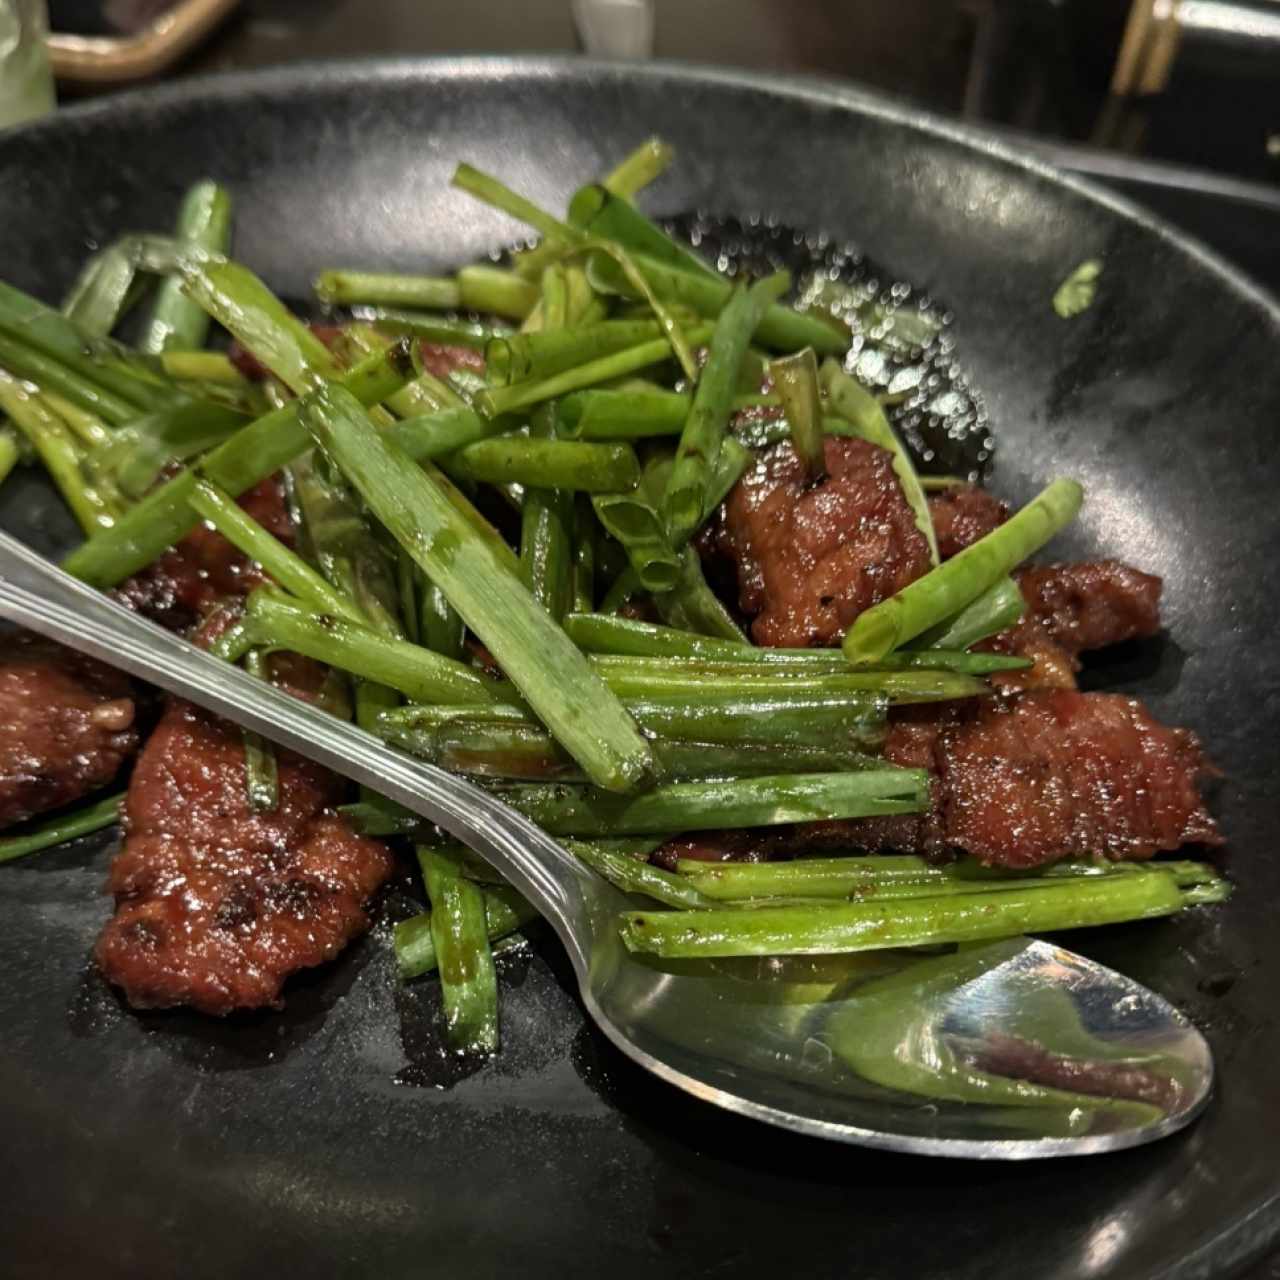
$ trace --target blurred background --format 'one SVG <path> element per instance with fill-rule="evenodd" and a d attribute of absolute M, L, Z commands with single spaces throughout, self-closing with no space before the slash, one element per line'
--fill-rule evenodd
<path fill-rule="evenodd" d="M 1280 182 L 1280 4 L 1269 0 L 848 0 L 466 0 L 86 0 L 49 0 L 51 26 L 64 46 L 76 37 L 133 36 L 193 13 L 209 25 L 171 65 L 130 67 L 119 57 L 122 78 L 175 76 L 325 57 L 477 51 L 569 51 L 630 39 L 636 54 L 853 79 L 946 113 L 1121 153 L 1176 161 L 1256 180 Z M 56 56 L 70 93 L 76 84 L 113 84 L 113 67 L 84 58 Z"/>
<path fill-rule="evenodd" d="M 61 104 L 159 81 L 315 59 L 473 52 L 579 52 L 670 59 L 849 80 L 938 112 L 1010 134 L 1056 163 L 1099 178 L 1209 240 L 1252 274 L 1280 289 L 1280 0 L 465 0 L 47 0 L 50 60 Z M 45 0 L 0 0 L 0 121 L 51 108 L 50 85 L 32 59 Z"/>

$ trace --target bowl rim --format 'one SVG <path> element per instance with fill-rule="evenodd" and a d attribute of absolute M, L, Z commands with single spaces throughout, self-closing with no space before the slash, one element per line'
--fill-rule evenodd
<path fill-rule="evenodd" d="M 169 83 L 142 86 L 58 108 L 53 114 L 0 130 L 0 160 L 6 143 L 28 135 L 33 138 L 139 111 L 178 107 L 198 98 L 210 101 L 237 99 L 268 88 L 296 92 L 315 85 L 439 81 L 463 82 L 505 79 L 568 80 L 586 85 L 601 80 L 708 84 L 742 92 L 753 92 L 848 111 L 920 132 L 999 162 L 1086 199 L 1143 228 L 1214 275 L 1243 302 L 1259 310 L 1280 336 L 1280 297 L 1206 244 L 1135 202 L 1086 177 L 1066 172 L 1019 145 L 1015 136 L 960 122 L 897 97 L 830 77 L 736 69 L 700 63 L 658 59 L 643 61 L 608 60 L 567 54 L 453 54 L 316 59 L 229 72 L 210 71 Z"/>

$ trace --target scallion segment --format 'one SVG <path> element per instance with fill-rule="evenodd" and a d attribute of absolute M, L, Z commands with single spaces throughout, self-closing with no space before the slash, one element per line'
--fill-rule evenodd
<path fill-rule="evenodd" d="M 481 888 L 464 877 L 459 861 L 447 848 L 419 844 L 417 854 L 431 907 L 431 935 L 442 987 L 447 1039 L 456 1051 L 471 1053 L 495 1053 L 499 1043 L 496 975 L 489 943 L 485 896 Z"/>
<path fill-rule="evenodd" d="M 448 598 L 546 725 L 597 784 L 609 790 L 628 791 L 645 784 L 653 776 L 654 760 L 634 723 L 576 648 L 475 528 L 424 471 L 412 465 L 404 453 L 382 437 L 356 399 L 338 387 L 328 386 L 311 393 L 303 407 L 303 420 L 384 525 Z"/>
<path fill-rule="evenodd" d="M 843 648 L 851 663 L 865 667 L 964 609 L 1068 524 L 1079 510 L 1084 496 L 1081 486 L 1073 480 L 1058 479 L 1005 523 L 888 599 L 860 614 L 844 637 Z"/>
<path fill-rule="evenodd" d="M 746 828 L 831 819 L 896 815 L 920 811 L 927 803 L 928 776 L 924 771 L 887 768 L 854 772 L 781 775 L 721 781 L 665 784 L 636 797 L 626 797 L 572 784 L 514 784 L 495 787 L 495 794 L 554 835 L 593 837 L 732 828 Z"/>
<path fill-rule="evenodd" d="M 1172 914 L 1190 904 L 1172 875 L 1156 874 L 1067 880 L 1033 888 L 1011 888 L 1003 892 L 813 906 L 762 906 L 749 911 L 731 909 L 696 912 L 633 912 L 622 916 L 622 938 L 630 951 L 667 958 L 686 958 L 841 953 L 889 948 L 992 940 L 1027 933 L 1096 926 Z"/>

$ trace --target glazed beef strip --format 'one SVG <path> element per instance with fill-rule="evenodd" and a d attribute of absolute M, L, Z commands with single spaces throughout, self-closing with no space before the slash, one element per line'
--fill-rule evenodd
<path fill-rule="evenodd" d="M 735 566 L 740 609 L 754 619 L 750 631 L 758 644 L 776 646 L 823 646 L 837 643 L 859 613 L 890 596 L 929 569 L 928 546 L 900 489 L 889 452 L 860 439 L 826 437 L 827 478 L 813 485 L 806 484 L 802 463 L 786 441 L 765 451 L 734 488 L 714 520 L 713 536 L 706 540 Z"/>
<path fill-rule="evenodd" d="M 1113 694 L 1046 690 L 905 710 L 896 715 L 883 753 L 889 763 L 931 771 L 931 801 L 924 813 L 882 818 L 829 821 L 764 831 L 709 833 L 669 842 L 653 855 L 654 862 L 671 869 L 677 858 L 744 861 L 806 853 L 903 852 L 944 860 L 963 852 L 988 865 L 1022 871 L 1066 858 L 1105 856 L 1113 860 L 1140 860 L 1190 844 L 1217 845 L 1223 842 L 1200 796 L 1200 780 L 1212 773 L 1192 732 L 1159 724 L 1137 700 Z"/>
<path fill-rule="evenodd" d="M 1010 697 L 975 700 L 901 718 L 892 728 L 884 755 L 895 764 L 930 768 L 934 775 L 931 809 L 913 817 L 814 824 L 803 832 L 809 844 L 940 854 L 961 851 L 988 865 L 1014 869 L 1034 868 L 1068 857 L 1104 856 L 1114 860 L 1143 859 L 1193 843 L 1217 846 L 1222 840 L 1200 796 L 1199 782 L 1211 772 L 1193 732 L 1160 724 L 1136 699 L 1111 694 L 1046 689 Z"/>
<path fill-rule="evenodd" d="M 991 682 L 1004 692 L 1039 688 L 1075 688 L 1080 653 L 1155 635 L 1160 628 L 1161 579 L 1114 560 L 1024 567 L 1013 575 L 1027 603 L 1027 612 L 1016 626 L 977 647 L 987 650 L 1021 655 L 1033 659 L 1032 669 L 995 675 Z"/>
<path fill-rule="evenodd" d="M 381 842 L 359 836 L 334 809 L 349 785 L 338 776 L 287 751 L 277 751 L 280 802 L 272 813 L 252 813 L 246 795 L 244 745 L 240 730 L 184 702 L 173 700 L 139 757 L 130 785 L 124 814 L 125 843 L 112 864 L 108 884 L 117 906 L 97 945 L 96 956 L 103 973 L 139 1008 L 186 1005 L 211 1015 L 280 1004 L 283 983 L 293 972 L 329 961 L 369 926 L 366 903 L 392 870 L 392 855 Z M 324 669 L 298 660 L 287 663 L 289 691 L 307 696 L 320 686 Z"/>
<path fill-rule="evenodd" d="M 117 906 L 96 947 L 100 969 L 138 1007 L 188 1006 L 211 1015 L 280 1004 L 282 987 L 289 974 L 333 959 L 348 942 L 368 929 L 367 901 L 391 871 L 392 855 L 382 843 L 358 835 L 334 809 L 349 790 L 345 779 L 286 751 L 277 751 L 279 804 L 271 813 L 252 813 L 246 794 L 244 739 L 239 729 L 180 700 L 172 700 L 134 768 L 124 812 L 125 841 L 111 868 L 108 885 Z M 118 588 L 117 598 L 171 629 L 195 632 L 196 643 L 206 643 L 235 617 L 235 602 L 263 580 L 260 570 L 215 531 L 202 524 L 156 562 Z M 272 477 L 241 495 L 241 505 L 277 538 L 292 544 L 294 533 L 280 477 Z M 272 664 L 278 683 L 299 696 L 312 697 L 324 681 L 325 668 L 289 655 L 277 655 Z"/>
<path fill-rule="evenodd" d="M 139 746 L 135 689 L 128 677 L 92 659 L 26 632 L 7 633 L 0 644 L 0 828 L 72 803 L 111 783 Z"/>

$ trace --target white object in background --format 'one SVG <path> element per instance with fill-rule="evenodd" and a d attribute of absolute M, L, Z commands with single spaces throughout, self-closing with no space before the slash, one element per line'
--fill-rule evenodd
<path fill-rule="evenodd" d="M 46 46 L 47 20 L 44 0 L 0 0 L 0 128 L 45 114 L 53 109 L 55 102 L 53 83 Z"/>
<path fill-rule="evenodd" d="M 573 0 L 573 10 L 577 29 L 587 55 L 614 58 L 640 59 L 652 56 L 654 40 L 654 15 L 651 0 Z"/>

